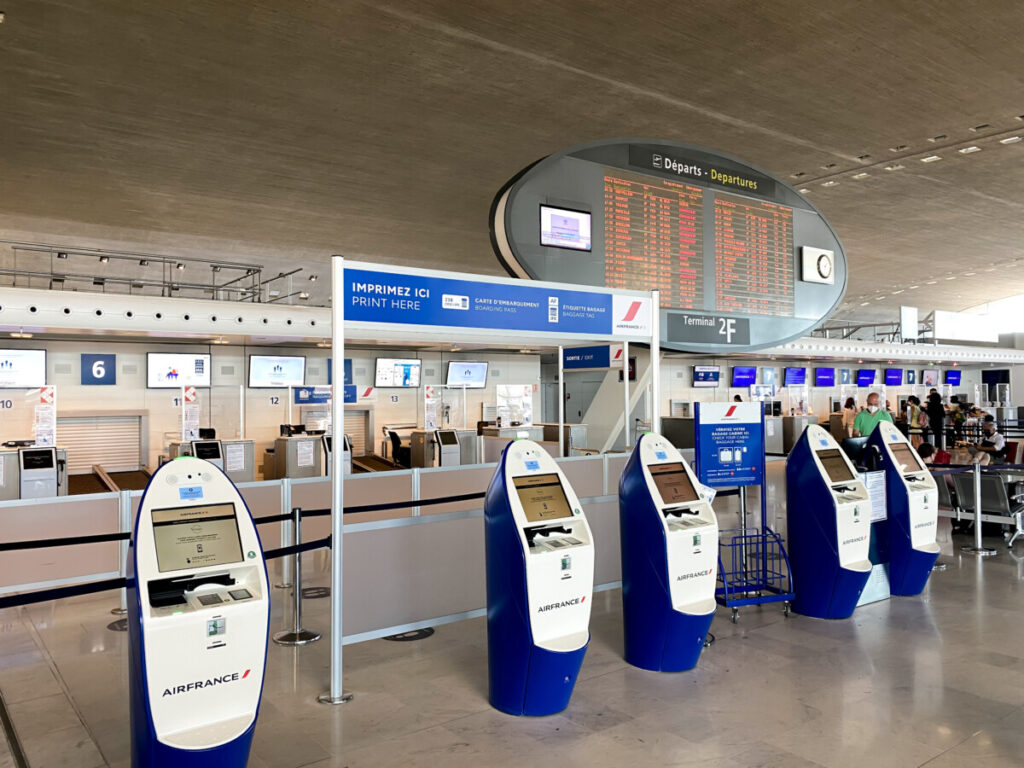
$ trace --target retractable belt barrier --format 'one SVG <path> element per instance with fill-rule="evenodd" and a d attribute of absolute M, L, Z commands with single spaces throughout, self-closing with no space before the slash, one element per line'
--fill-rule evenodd
<path fill-rule="evenodd" d="M 35 591 L 28 593 L 0 597 L 0 610 L 7 608 L 125 588 L 128 584 L 128 579 L 121 577 L 99 581 Z M 130 539 L 130 532 L 119 532 L 81 536 L 9 542 L 0 542 L 0 552 L 123 541 Z M 343 514 L 351 514 L 444 504 L 485 498 L 485 491 L 437 498 L 356 506 L 344 509 Z M 264 558 L 269 560 L 331 546 L 332 538 L 329 536 L 312 541 L 265 551 Z M 292 513 L 254 518 L 253 522 L 257 525 L 293 520 Z M 331 515 L 330 508 L 301 510 L 301 517 L 319 517 Z"/>

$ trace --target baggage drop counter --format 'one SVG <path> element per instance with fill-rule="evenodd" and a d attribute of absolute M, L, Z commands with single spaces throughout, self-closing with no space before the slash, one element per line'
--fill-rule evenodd
<path fill-rule="evenodd" d="M 487 584 L 489 685 L 491 705 L 507 714 L 536 716 L 554 714 L 566 709 L 589 642 L 589 623 L 594 571 L 594 542 L 580 502 L 552 457 L 532 440 L 517 440 L 506 447 L 487 493 L 484 510 Z"/>
<path fill-rule="evenodd" d="M 718 558 L 718 525 L 715 513 L 685 459 L 663 436 L 649 433 L 641 437 L 620 480 L 619 505 L 625 657 L 630 664 L 653 671 L 684 671 L 696 666 L 717 607 L 715 596 Z"/>
<path fill-rule="evenodd" d="M 128 557 L 128 602 L 132 764 L 134 768 L 190 765 L 205 768 L 240 768 L 247 763 L 260 700 L 266 656 L 270 600 L 261 544 L 245 503 L 228 477 L 208 462 L 190 457 L 167 462 L 156 474 L 141 499 Z"/>
<path fill-rule="evenodd" d="M 880 422 L 870 437 L 869 444 L 877 448 L 880 456 L 880 469 L 885 471 L 888 521 L 889 569 L 890 593 L 894 595 L 918 595 L 924 589 L 940 550 L 936 540 L 938 513 L 938 490 L 934 479 L 910 444 L 892 423 Z"/>
<path fill-rule="evenodd" d="M 872 565 L 869 559 L 870 535 L 870 499 L 852 464 L 829 432 L 817 425 L 809 425 L 801 436 L 787 459 L 786 474 L 788 549 L 794 584 L 793 610 L 811 617 L 836 619 L 850 617 L 870 575 Z"/>

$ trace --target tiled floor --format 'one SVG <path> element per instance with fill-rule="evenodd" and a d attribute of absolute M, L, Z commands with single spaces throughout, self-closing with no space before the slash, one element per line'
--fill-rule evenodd
<path fill-rule="evenodd" d="M 570 707 L 560 715 L 539 719 L 512 718 L 489 708 L 486 696 L 486 639 L 483 619 L 439 627 L 433 638 L 413 643 L 373 641 L 345 648 L 345 683 L 357 698 L 343 707 L 326 707 L 315 702 L 327 679 L 328 640 L 298 650 L 270 646 L 265 692 L 250 766 L 284 768 L 340 766 L 607 766 L 688 765 L 711 768 L 947 766 L 1021 766 L 1024 762 L 1024 561 L 1011 556 L 999 541 L 1000 555 L 983 562 L 954 555 L 921 598 L 898 598 L 859 608 L 852 620 L 829 622 L 784 615 L 778 607 L 745 609 L 737 626 L 721 610 L 711 630 L 718 636 L 694 672 L 662 675 L 634 669 L 622 661 L 619 592 L 595 594 L 591 644 Z M 113 593 L 0 613 L 0 686 L 32 768 L 128 766 L 126 634 L 109 631 Z M 307 625 L 325 630 L 329 600 L 306 601 Z M 285 623 L 280 611 L 284 595 L 278 589 L 272 631 Z M 14 764 L 0 740 L 0 768 Z"/>

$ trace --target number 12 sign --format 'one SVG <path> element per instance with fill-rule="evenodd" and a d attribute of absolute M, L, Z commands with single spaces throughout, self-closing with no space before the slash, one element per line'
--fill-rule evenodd
<path fill-rule="evenodd" d="M 81 385 L 116 385 L 116 354 L 81 354 Z"/>

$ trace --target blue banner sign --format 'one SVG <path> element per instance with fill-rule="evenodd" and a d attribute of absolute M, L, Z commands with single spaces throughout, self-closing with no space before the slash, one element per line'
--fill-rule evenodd
<path fill-rule="evenodd" d="M 695 446 L 698 480 L 711 487 L 727 487 L 763 484 L 765 459 L 764 446 L 763 405 L 757 402 L 741 403 L 696 403 L 696 421 Z"/>
<path fill-rule="evenodd" d="M 349 385 L 353 384 L 352 359 L 350 358 L 344 358 L 344 385 Z M 327 359 L 328 383 L 329 385 L 333 384 L 333 359 L 329 356 Z"/>
<path fill-rule="evenodd" d="M 80 382 L 81 386 L 105 385 L 116 385 L 116 354 L 81 354 L 81 371 Z"/>
<path fill-rule="evenodd" d="M 606 345 L 594 346 L 563 349 L 563 369 L 610 368 L 610 347 Z"/>
<path fill-rule="evenodd" d="M 524 281 L 520 284 L 481 282 L 428 275 L 373 271 L 351 268 L 345 270 L 345 320 L 352 322 L 397 323 L 433 326 L 602 335 L 648 336 L 650 332 L 650 300 L 642 297 L 537 286 Z"/>
<path fill-rule="evenodd" d="M 293 395 L 294 403 L 303 405 L 314 404 L 325 404 L 331 401 L 331 388 L 323 386 L 304 386 L 293 388 Z"/>

